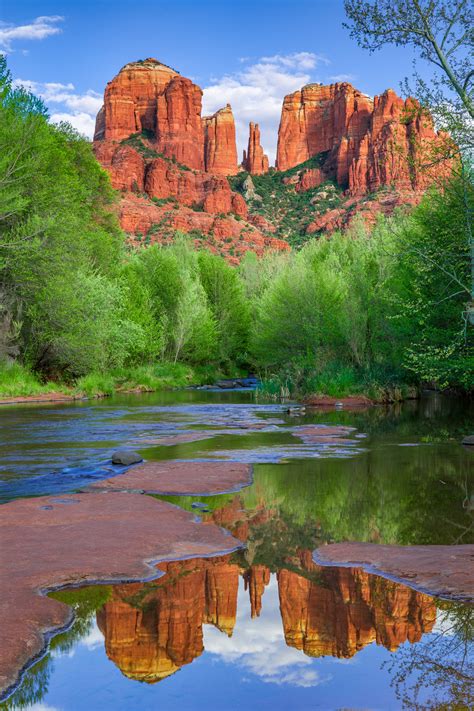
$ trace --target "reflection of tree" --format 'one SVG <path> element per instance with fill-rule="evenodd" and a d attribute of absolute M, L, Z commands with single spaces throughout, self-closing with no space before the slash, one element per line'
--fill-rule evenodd
<path fill-rule="evenodd" d="M 110 595 L 111 590 L 109 586 L 100 585 L 67 589 L 51 593 L 52 597 L 70 605 L 74 609 L 75 621 L 71 628 L 53 637 L 50 642 L 48 653 L 29 669 L 24 674 L 19 687 L 10 698 L 0 704 L 0 710 L 5 711 L 28 708 L 32 705 L 40 702 L 48 692 L 49 681 L 53 667 L 54 658 L 51 652 L 55 650 L 65 653 L 72 649 L 77 642 L 87 635 L 92 628 L 95 618 L 95 611 L 103 605 Z"/>
<path fill-rule="evenodd" d="M 51 664 L 51 656 L 48 654 L 34 665 L 34 667 L 26 672 L 18 689 L 9 699 L 0 704 L 1 711 L 7 711 L 28 708 L 33 705 L 39 703 L 47 692 L 52 669 Z"/>
<path fill-rule="evenodd" d="M 398 698 L 405 708 L 420 711 L 438 711 L 450 709 L 461 710 L 474 708 L 474 658 L 473 654 L 474 628 L 474 607 L 458 603 L 437 602 L 440 613 L 440 630 L 425 638 L 422 643 L 403 646 L 387 667 L 393 676 L 391 683 Z"/>

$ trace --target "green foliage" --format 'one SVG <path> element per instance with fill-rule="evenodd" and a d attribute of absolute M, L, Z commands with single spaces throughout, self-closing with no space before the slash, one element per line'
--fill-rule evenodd
<path fill-rule="evenodd" d="M 474 190 L 471 176 L 461 175 L 454 177 L 442 192 L 432 191 L 412 213 L 410 217 L 391 224 L 394 252 L 397 262 L 388 286 L 394 301 L 394 322 L 397 338 L 404 346 L 401 355 L 405 365 L 420 380 L 436 382 L 440 387 L 457 386 L 469 390 L 474 388 L 474 329 L 466 323 L 465 306 L 469 299 L 470 271 L 469 232 L 466 221 L 466 210 L 472 214 L 474 207 Z"/>
<path fill-rule="evenodd" d="M 0 397 L 27 396 L 57 391 L 59 386 L 56 383 L 48 382 L 44 384 L 40 382 L 38 378 L 20 363 L 10 361 L 0 362 Z"/>
<path fill-rule="evenodd" d="M 251 178 L 255 188 L 256 198 L 248 200 L 250 213 L 262 215 L 271 223 L 276 226 L 275 236 L 286 240 L 294 247 L 304 244 L 307 240 L 306 228 L 316 215 L 322 214 L 341 205 L 340 189 L 329 180 L 317 188 L 296 192 L 293 180 L 298 180 L 298 175 L 309 169 L 321 167 L 327 158 L 327 153 L 321 153 L 308 160 L 286 171 L 271 171 L 262 175 L 252 175 Z M 241 173 L 228 178 L 232 189 L 242 193 L 244 180 L 248 177 L 248 173 Z"/>
<path fill-rule="evenodd" d="M 200 279 L 205 292 L 216 324 L 218 341 L 218 359 L 220 363 L 243 362 L 247 350 L 250 325 L 250 317 L 248 301 L 245 296 L 243 285 L 236 271 L 232 268 L 220 257 L 209 252 L 201 251 L 198 256 Z"/>

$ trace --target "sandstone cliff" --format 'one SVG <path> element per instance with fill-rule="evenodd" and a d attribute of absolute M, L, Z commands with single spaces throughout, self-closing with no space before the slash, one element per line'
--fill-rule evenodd
<path fill-rule="evenodd" d="M 450 172 L 453 162 L 438 157 L 449 143 L 449 137 L 435 132 L 432 120 L 413 99 L 402 100 L 391 89 L 372 99 L 345 82 L 330 85 L 310 84 L 284 98 L 278 138 L 277 172 L 269 171 L 268 159 L 261 145 L 259 124 L 250 122 L 248 145 L 241 168 L 257 178 L 241 180 L 237 158 L 234 115 L 229 104 L 211 116 L 201 116 L 202 91 L 196 84 L 154 58 L 127 64 L 106 87 L 103 106 L 97 117 L 94 149 L 98 159 L 110 174 L 113 186 L 122 193 L 119 212 L 122 227 L 134 243 L 168 242 L 177 230 L 195 234 L 197 242 L 237 263 L 248 249 L 260 255 L 267 249 L 289 250 L 289 243 L 301 244 L 309 234 L 328 233 L 346 227 L 360 214 L 369 227 L 380 213 L 391 214 L 396 206 L 417 204 L 427 187 Z"/>
<path fill-rule="evenodd" d="M 242 255 L 249 249 L 261 255 L 266 248 L 289 249 L 287 243 L 263 232 L 247 219 L 247 205 L 241 194 L 232 191 L 225 176 L 235 175 L 238 170 L 234 118 L 229 104 L 211 116 L 201 117 L 202 90 L 190 80 L 181 76 L 178 72 L 155 59 L 128 63 L 106 87 L 103 106 L 97 115 L 94 149 L 98 159 L 110 174 L 113 187 L 122 192 L 119 214 L 122 227 L 135 242 L 145 239 L 146 243 L 166 241 L 176 230 L 201 233 L 208 236 L 207 247 L 225 254 L 231 262 L 237 263 Z M 259 147 L 255 143 L 256 161 Z M 264 164 L 263 151 L 259 163 Z"/>
<path fill-rule="evenodd" d="M 206 172 L 227 176 L 236 174 L 238 170 L 237 160 L 236 137 L 234 117 L 229 103 L 226 107 L 221 109 L 211 116 L 205 117 L 202 119 L 204 130 L 204 163 Z"/>
<path fill-rule="evenodd" d="M 284 98 L 278 137 L 277 168 L 284 171 L 320 155 L 325 178 L 333 180 L 352 195 L 360 195 L 387 186 L 402 190 L 424 190 L 433 180 L 436 174 L 426 166 L 432 162 L 438 146 L 446 140 L 446 136 L 435 131 L 431 119 L 413 99 L 402 100 L 391 88 L 373 99 L 346 83 L 328 85 L 310 84 Z M 445 173 L 451 168 L 448 161 L 438 166 L 437 173 Z M 308 185 L 314 187 L 319 177 L 309 179 L 303 175 Z"/>

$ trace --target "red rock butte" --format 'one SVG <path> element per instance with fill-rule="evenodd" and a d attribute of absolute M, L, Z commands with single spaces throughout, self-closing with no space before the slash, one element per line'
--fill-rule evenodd
<path fill-rule="evenodd" d="M 373 99 L 345 82 L 325 86 L 321 84 L 309 84 L 284 98 L 280 123 L 276 162 L 278 170 L 285 171 L 320 154 L 324 156 L 320 182 L 332 178 L 352 195 L 358 195 L 373 191 L 383 186 L 390 186 L 405 190 L 424 190 L 433 180 L 435 175 L 423 164 L 430 162 L 437 150 L 447 139 L 446 135 L 435 131 L 431 117 L 411 97 L 403 101 L 391 88 Z"/>
<path fill-rule="evenodd" d="M 195 231 L 212 236 L 209 246 L 214 251 L 229 252 L 237 243 L 239 256 L 249 249 L 261 255 L 266 248 L 288 250 L 288 244 L 262 232 L 248 220 L 248 210 L 244 198 L 238 193 L 232 191 L 226 177 L 238 173 L 235 124 L 231 106 L 227 105 L 210 116 L 201 117 L 202 89 L 181 74 L 155 59 L 149 58 L 125 65 L 107 85 L 104 96 L 104 104 L 97 116 L 93 148 L 98 159 L 110 174 L 113 188 L 123 192 L 119 215 L 122 228 L 131 235 L 148 235 L 151 241 L 165 241 L 171 232 L 178 230 L 189 233 Z M 231 256 L 228 260 L 237 262 L 239 258 Z"/>
<path fill-rule="evenodd" d="M 234 116 L 229 103 L 210 116 L 201 116 L 203 90 L 192 81 L 156 59 L 149 58 L 126 64 L 106 86 L 103 105 L 97 116 L 94 145 L 97 158 L 110 174 L 113 187 L 122 192 L 119 214 L 121 225 L 133 241 L 168 242 L 177 230 L 187 233 L 197 232 L 211 251 L 220 252 L 235 264 L 248 249 L 260 255 L 268 249 L 288 251 L 287 232 L 278 240 L 274 234 L 278 226 L 247 204 L 242 194 L 232 190 L 227 178 L 243 170 L 255 175 L 268 173 L 269 162 L 261 144 L 259 124 L 250 122 L 248 145 L 244 153 L 242 166 L 238 165 Z M 431 118 L 413 99 L 402 100 L 390 89 L 372 99 L 345 82 L 330 85 L 310 84 L 284 98 L 279 129 L 276 166 L 279 172 L 301 166 L 293 175 L 283 178 L 288 191 L 302 192 L 315 189 L 330 180 L 346 192 L 341 208 L 321 214 L 316 208 L 305 228 L 305 233 L 328 232 L 346 226 L 361 209 L 367 223 L 374 222 L 377 211 L 389 214 L 398 204 L 415 204 L 430 184 L 451 169 L 451 161 L 439 162 L 439 155 L 449 138 L 435 132 Z M 393 188 L 394 200 L 373 200 L 368 209 L 360 197 L 382 187 Z"/>

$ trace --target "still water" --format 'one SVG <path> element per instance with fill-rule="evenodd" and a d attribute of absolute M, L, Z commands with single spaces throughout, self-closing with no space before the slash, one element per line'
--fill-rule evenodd
<path fill-rule="evenodd" d="M 473 707 L 472 669 L 473 609 L 468 605 L 440 600 L 356 568 L 322 568 L 312 561 L 312 551 L 323 542 L 350 540 L 405 544 L 449 544 L 474 542 L 474 519 L 471 504 L 474 455 L 458 441 L 472 429 L 474 411 L 466 404 L 434 396 L 398 407 L 355 412 L 331 411 L 291 417 L 283 406 L 255 402 L 253 393 L 189 391 L 114 398 L 102 401 L 63 405 L 6 407 L 0 410 L 0 495 L 4 502 L 16 497 L 73 491 L 111 473 L 110 453 L 120 445 L 138 449 L 146 459 L 227 460 L 251 462 L 254 466 L 254 484 L 241 492 L 208 497 L 162 497 L 225 527 L 246 544 L 245 549 L 229 556 L 160 564 L 161 577 L 152 583 L 89 587 L 54 593 L 75 608 L 76 622 L 70 630 L 53 638 L 47 655 L 26 673 L 19 688 L 0 708 L 41 710 L 230 709 L 467 709 Z M 349 437 L 320 444 L 306 440 L 301 430 L 315 423 L 354 427 Z"/>

